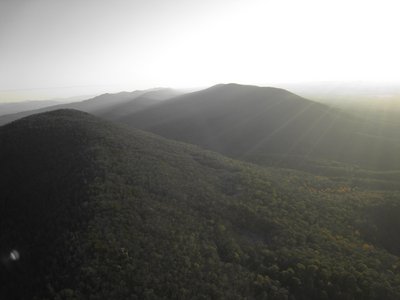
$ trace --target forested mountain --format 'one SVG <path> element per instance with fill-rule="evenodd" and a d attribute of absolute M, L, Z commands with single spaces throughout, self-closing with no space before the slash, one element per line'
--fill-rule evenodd
<path fill-rule="evenodd" d="M 349 114 L 322 104 L 305 99 L 282 89 L 231 84 L 222 84 L 197 92 L 182 95 L 120 119 L 123 123 L 170 138 L 192 143 L 236 158 L 252 160 L 261 163 L 274 159 L 279 155 L 282 160 L 295 157 L 299 160 L 316 159 L 336 160 L 369 168 L 396 169 L 400 168 L 400 125 L 382 122 Z"/>
<path fill-rule="evenodd" d="M 170 89 L 158 89 L 102 95 L 85 101 L 0 117 L 0 125 L 24 116 L 42 111 L 66 108 L 78 109 L 106 119 L 126 124 L 130 127 L 142 129 L 170 138 L 199 145 L 207 149 L 213 150 L 237 159 L 246 160 L 266 165 L 276 164 L 282 166 L 296 168 L 301 165 L 309 169 L 309 161 L 331 160 L 364 168 L 384 170 L 399 170 L 400 164 L 400 123 L 387 120 L 380 114 L 375 117 L 370 114 L 354 114 L 300 97 L 283 89 L 232 84 L 221 84 L 198 92 L 182 94 L 182 92 Z"/>
<path fill-rule="evenodd" d="M 104 94 L 84 101 L 55 105 L 47 106 L 40 109 L 30 110 L 12 114 L 0 116 L 0 125 L 3 125 L 13 121 L 33 114 L 60 109 L 76 109 L 113 120 L 115 118 L 120 118 L 128 114 L 131 114 L 151 106 L 161 101 L 181 94 L 183 92 L 167 88 L 154 88 L 156 89 L 143 90 L 139 90 L 131 92 L 122 92 L 114 94 Z"/>
<path fill-rule="evenodd" d="M 226 158 L 184 143 L 171 141 L 137 130 L 130 130 L 74 110 L 58 110 L 28 117 L 0 127 L 0 237 L 1 253 L 0 276 L 0 299 L 292 299 L 400 299 L 400 251 L 397 233 L 400 227 L 396 213 L 400 210 L 398 193 L 357 190 L 329 179 L 283 169 L 264 168 Z M 324 108 L 317 104 L 309 104 L 316 110 Z"/>

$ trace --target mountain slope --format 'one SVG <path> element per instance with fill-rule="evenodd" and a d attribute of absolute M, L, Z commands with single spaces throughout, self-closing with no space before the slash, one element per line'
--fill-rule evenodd
<path fill-rule="evenodd" d="M 42 100 L 40 101 L 29 101 L 4 103 L 0 103 L 0 116 L 3 115 L 10 114 L 14 114 L 22 111 L 39 109 L 44 107 L 49 106 L 60 104 L 61 103 L 54 100 Z"/>
<path fill-rule="evenodd" d="M 2 257 L 0 267 L 0 295 L 2 299 L 137 299 L 171 298 L 192 299 L 398 299 L 400 295 L 400 267 L 397 252 L 378 232 L 391 224 L 386 221 L 384 208 L 379 216 L 368 214 L 375 207 L 384 207 L 389 195 L 352 191 L 329 180 L 287 170 L 266 169 L 228 159 L 186 144 L 170 141 L 136 130 L 130 131 L 81 112 L 70 110 L 59 110 L 22 119 L 0 128 L 0 188 L 2 195 L 0 202 L 0 241 Z M 398 195 L 392 194 L 392 205 L 398 205 Z"/>
<path fill-rule="evenodd" d="M 46 100 L 32 100 L 13 102 L 8 102 L 0 103 L 0 116 L 4 115 L 8 115 L 15 114 L 20 112 L 27 111 L 37 110 L 41 108 L 63 104 L 74 102 L 81 101 L 94 97 L 95 96 L 84 95 L 79 96 L 75 96 L 66 98 L 58 98 Z"/>
<path fill-rule="evenodd" d="M 0 125 L 4 125 L 13 121 L 33 114 L 60 109 L 75 109 L 83 111 L 112 120 L 116 118 L 121 118 L 127 114 L 131 114 L 151 106 L 163 100 L 179 95 L 179 91 L 167 88 L 155 88 L 157 89 L 139 90 L 131 92 L 122 92 L 114 94 L 105 94 L 83 101 L 64 104 L 47 106 L 40 109 L 30 110 L 17 113 L 0 116 Z"/>
<path fill-rule="evenodd" d="M 87 111 L 97 116 L 110 120 L 117 120 L 124 117 L 147 108 L 167 99 L 172 98 L 176 96 L 182 94 L 179 91 L 167 88 L 157 89 L 145 92 L 131 100 L 126 102 L 118 103 L 111 102 L 112 106 L 102 110 L 94 111 L 90 109 Z M 83 110 L 78 107 L 77 106 L 76 109 Z"/>
<path fill-rule="evenodd" d="M 322 104 L 305 99 L 282 89 L 227 84 L 214 86 L 208 89 L 174 98 L 119 120 L 127 125 L 156 133 L 166 137 L 199 145 L 236 158 L 247 159 L 259 162 L 270 155 L 292 156 L 331 159 L 373 168 L 399 168 L 400 135 L 398 127 L 358 118 Z"/>

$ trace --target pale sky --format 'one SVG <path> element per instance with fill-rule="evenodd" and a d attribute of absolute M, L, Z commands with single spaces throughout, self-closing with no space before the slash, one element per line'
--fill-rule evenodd
<path fill-rule="evenodd" d="M 332 81 L 399 81 L 400 59 L 399 18 L 400 4 L 397 0 L 177 0 L 0 0 L 0 101 L 11 101 L 27 99 L 45 99 L 70 96 L 165 86 L 178 88 L 204 86 L 227 82 L 263 85 L 285 82 Z"/>

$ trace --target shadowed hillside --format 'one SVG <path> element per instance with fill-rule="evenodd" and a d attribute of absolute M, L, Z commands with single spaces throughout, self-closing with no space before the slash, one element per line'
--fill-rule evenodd
<path fill-rule="evenodd" d="M 285 90 L 274 88 L 228 84 L 215 86 L 205 90 L 177 97 L 121 119 L 120 121 L 129 125 L 156 133 L 166 137 L 199 145 L 236 158 L 247 159 L 261 163 L 268 160 L 270 155 L 280 155 L 284 158 L 294 156 L 304 159 L 310 158 L 319 159 L 331 159 L 372 168 L 400 168 L 400 135 L 398 126 L 376 122 L 351 115 L 325 105 L 302 98 Z"/>
<path fill-rule="evenodd" d="M 121 122 L 131 127 L 143 129 L 166 137 L 195 144 L 235 158 L 254 162 L 258 164 L 283 166 L 292 168 L 307 165 L 304 169 L 310 169 L 309 161 L 331 160 L 370 169 L 393 170 L 400 169 L 400 127 L 397 123 L 369 115 L 354 115 L 326 105 L 308 100 L 282 89 L 231 84 L 221 84 L 201 91 L 180 95 L 181 92 L 170 89 L 159 89 L 102 95 L 85 101 L 59 106 L 53 106 L 38 110 L 0 117 L 0 125 L 37 112 L 66 108 L 79 109 L 112 121 Z"/>
<path fill-rule="evenodd" d="M 287 170 L 261 168 L 229 159 L 186 144 L 171 141 L 137 130 L 125 129 L 78 111 L 60 110 L 24 118 L 0 128 L 0 188 L 2 195 L 0 202 L 0 243 L 1 247 L 0 294 L 1 299 L 147 299 L 164 298 L 199 299 L 398 299 L 400 295 L 399 258 L 383 249 L 385 245 L 372 229 L 380 217 L 368 214 L 371 207 L 384 205 L 386 196 L 379 192 L 354 191 L 327 179 Z"/>

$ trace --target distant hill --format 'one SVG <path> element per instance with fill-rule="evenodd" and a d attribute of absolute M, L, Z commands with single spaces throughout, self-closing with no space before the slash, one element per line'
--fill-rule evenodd
<path fill-rule="evenodd" d="M 154 105 L 159 103 L 167 99 L 172 98 L 181 94 L 180 91 L 168 88 L 163 88 L 144 92 L 140 94 L 133 98 L 129 99 L 129 101 L 117 102 L 108 100 L 109 106 L 100 110 L 93 110 L 90 106 L 86 111 L 109 120 L 118 120 L 125 117 Z M 80 106 L 76 107 L 76 109 L 82 110 Z"/>
<path fill-rule="evenodd" d="M 114 94 L 105 94 L 89 99 L 83 101 L 54 105 L 46 106 L 39 109 L 27 110 L 17 113 L 0 116 L 0 125 L 3 125 L 13 121 L 33 114 L 60 109 L 75 109 L 90 113 L 110 119 L 123 117 L 127 114 L 130 114 L 148 107 L 161 101 L 175 96 L 181 94 L 179 91 L 167 88 L 155 88 L 157 89 L 139 90 L 131 92 L 122 92 Z"/>
<path fill-rule="evenodd" d="M 95 97 L 91 96 L 85 95 L 87 96 L 76 96 L 65 98 L 60 98 L 45 100 L 33 100 L 13 102 L 6 102 L 0 103 L 0 116 L 10 114 L 14 114 L 25 111 L 35 110 L 46 107 L 69 103 L 74 102 L 81 101 Z"/>
<path fill-rule="evenodd" d="M 373 119 L 381 120 L 384 122 L 390 122 L 400 124 L 400 84 L 390 83 L 354 82 L 350 83 L 338 82 L 327 82 L 325 83 L 290 84 L 284 86 L 292 91 L 309 99 L 312 99 L 322 103 L 341 108 L 348 111 Z"/>
<path fill-rule="evenodd" d="M 0 115 L 12 114 L 28 110 L 33 110 L 42 108 L 48 106 L 56 105 L 61 103 L 56 101 L 50 100 L 45 100 L 41 101 L 29 101 L 5 103 L 0 103 Z"/>
<path fill-rule="evenodd" d="M 270 155 L 279 155 L 284 158 L 289 157 L 328 159 L 359 165 L 370 168 L 400 168 L 400 127 L 395 124 L 379 122 L 350 114 L 323 104 L 308 100 L 282 89 L 231 84 L 222 84 L 200 91 L 180 96 L 117 120 L 126 124 L 170 138 L 195 144 L 237 158 L 255 161 L 268 160 Z"/>
<path fill-rule="evenodd" d="M 399 201 L 397 193 L 357 191 L 328 179 L 283 169 L 263 168 L 229 159 L 187 144 L 171 141 L 137 130 L 128 130 L 79 111 L 59 110 L 28 117 L 0 127 L 0 299 L 7 299 L 329 299 L 400 299 L 400 274 L 398 238 L 399 223 L 395 217 Z"/>

